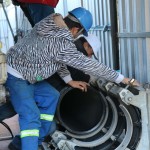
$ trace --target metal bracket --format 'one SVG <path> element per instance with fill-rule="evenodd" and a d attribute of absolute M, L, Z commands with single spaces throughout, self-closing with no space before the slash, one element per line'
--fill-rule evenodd
<path fill-rule="evenodd" d="M 103 89 L 101 90 L 108 92 L 106 93 L 110 93 L 110 94 L 115 96 L 116 97 L 120 98 L 125 104 L 129 105 L 132 100 L 134 96 L 130 91 L 125 88 L 123 88 L 119 86 L 112 82 L 110 82 L 102 78 L 98 79 L 97 82 L 98 88 Z"/>
<path fill-rule="evenodd" d="M 63 133 L 59 131 L 55 131 L 52 136 L 53 141 L 57 144 L 57 142 L 58 144 L 60 140 L 67 140 L 67 138 Z"/>
<path fill-rule="evenodd" d="M 58 144 L 59 149 L 62 150 L 75 150 L 75 146 L 78 146 L 76 144 L 71 141 L 67 140 L 60 140 L 60 142 Z"/>
<path fill-rule="evenodd" d="M 128 90 L 126 89 L 122 89 L 119 93 L 120 98 L 125 104 L 129 105 L 133 99 L 134 95 Z"/>
<path fill-rule="evenodd" d="M 57 148 L 59 148 L 61 150 L 75 150 L 75 146 L 78 146 L 76 144 L 69 140 L 67 140 L 67 137 L 62 133 L 64 132 L 56 131 L 55 131 L 52 136 L 52 139 L 55 144 L 56 146 L 57 144 Z"/>
<path fill-rule="evenodd" d="M 109 31 L 111 30 L 111 26 L 109 25 L 106 25 L 102 26 L 96 26 L 91 28 L 90 30 L 99 30 L 104 32 Z"/>
<path fill-rule="evenodd" d="M 150 36 L 150 32 L 135 32 L 137 33 L 131 32 L 127 32 L 129 33 L 118 33 L 118 37 L 121 38 L 149 38 Z"/>

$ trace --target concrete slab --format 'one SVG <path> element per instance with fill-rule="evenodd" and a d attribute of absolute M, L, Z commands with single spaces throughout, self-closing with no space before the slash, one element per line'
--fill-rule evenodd
<path fill-rule="evenodd" d="M 10 134 L 8 130 L 2 125 L 0 123 L 0 150 L 10 150 L 8 148 L 8 144 L 12 141 L 10 140 L 3 140 L 3 138 L 6 138 L 10 136 Z M 5 124 L 6 122 L 7 124 L 10 128 L 12 131 L 14 136 L 18 134 L 19 132 L 18 116 L 19 115 L 15 115 L 14 117 L 4 120 Z M 2 140 L 4 141 L 1 141 Z"/>

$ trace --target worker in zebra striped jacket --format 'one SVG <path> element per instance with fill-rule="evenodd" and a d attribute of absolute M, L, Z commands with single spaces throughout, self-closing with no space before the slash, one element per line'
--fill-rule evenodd
<path fill-rule="evenodd" d="M 98 60 L 97 55 L 99 51 L 100 53 L 101 44 L 100 40 L 97 36 L 90 34 L 87 36 L 81 36 L 74 41 L 76 42 L 74 42 L 78 51 L 82 53 L 86 56 L 91 58 L 93 55 L 94 59 Z M 78 81 L 82 81 L 92 84 L 90 83 L 95 84 L 96 80 L 98 79 L 93 76 L 89 76 L 91 75 L 85 73 L 81 70 L 68 66 L 67 67 L 70 73 L 73 80 Z M 59 91 L 60 91 L 67 85 L 56 72 L 55 74 L 48 78 L 47 81 L 54 87 Z"/>

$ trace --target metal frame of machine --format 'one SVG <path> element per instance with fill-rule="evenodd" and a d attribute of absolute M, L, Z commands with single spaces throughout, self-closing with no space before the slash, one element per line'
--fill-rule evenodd
<path fill-rule="evenodd" d="M 101 131 L 106 134 L 104 134 L 104 136 L 95 139 L 91 141 L 82 140 L 82 136 L 81 138 L 67 131 L 63 132 L 59 131 L 55 131 L 50 142 L 55 148 L 55 149 L 66 150 L 74 150 L 78 149 L 83 150 L 89 149 L 98 150 L 98 149 L 105 150 L 109 149 L 114 150 L 148 150 L 150 149 L 149 138 L 150 140 L 149 134 L 149 130 L 150 124 L 149 126 L 150 108 L 149 100 L 150 98 L 150 93 L 149 86 L 148 86 L 144 88 L 142 87 L 134 88 L 127 86 L 123 85 L 117 85 L 111 82 L 109 82 L 103 79 L 98 79 L 97 83 L 99 91 L 103 91 L 106 95 L 105 94 L 107 101 L 111 106 L 113 115 L 113 117 L 112 121 L 109 127 L 109 129 L 104 128 L 104 122 L 103 125 L 103 129 L 101 125 Z M 114 100 L 115 100 L 119 101 L 119 107 L 122 111 L 122 115 L 125 117 L 126 121 L 126 127 L 125 132 L 120 134 L 118 137 L 115 135 L 115 131 L 117 126 L 117 121 L 119 120 L 119 116 L 117 114 L 117 110 L 115 107 Z M 103 143 L 107 143 L 107 140 L 110 140 L 114 142 L 119 141 L 119 145 L 118 143 L 117 146 L 112 148 L 108 147 Z"/>

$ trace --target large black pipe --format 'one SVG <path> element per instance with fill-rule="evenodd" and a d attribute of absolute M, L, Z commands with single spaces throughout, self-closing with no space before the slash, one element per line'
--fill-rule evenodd
<path fill-rule="evenodd" d="M 117 1 L 115 0 L 110 0 L 110 8 L 111 24 L 111 28 L 112 44 L 113 53 L 114 65 L 114 69 L 118 70 L 119 68 L 119 53 L 118 38 L 118 23 L 117 19 L 118 21 L 117 14 Z"/>
<path fill-rule="evenodd" d="M 57 109 L 57 113 L 58 119 L 60 122 L 60 124 L 70 132 L 77 134 L 80 133 L 88 133 L 93 131 L 96 127 L 100 125 L 100 122 L 104 112 L 105 112 L 105 107 L 103 101 L 104 97 L 97 91 L 94 88 L 90 87 L 89 86 L 87 92 L 82 92 L 81 90 L 77 89 L 70 88 L 66 88 L 61 91 L 61 94 L 59 102 Z"/>

